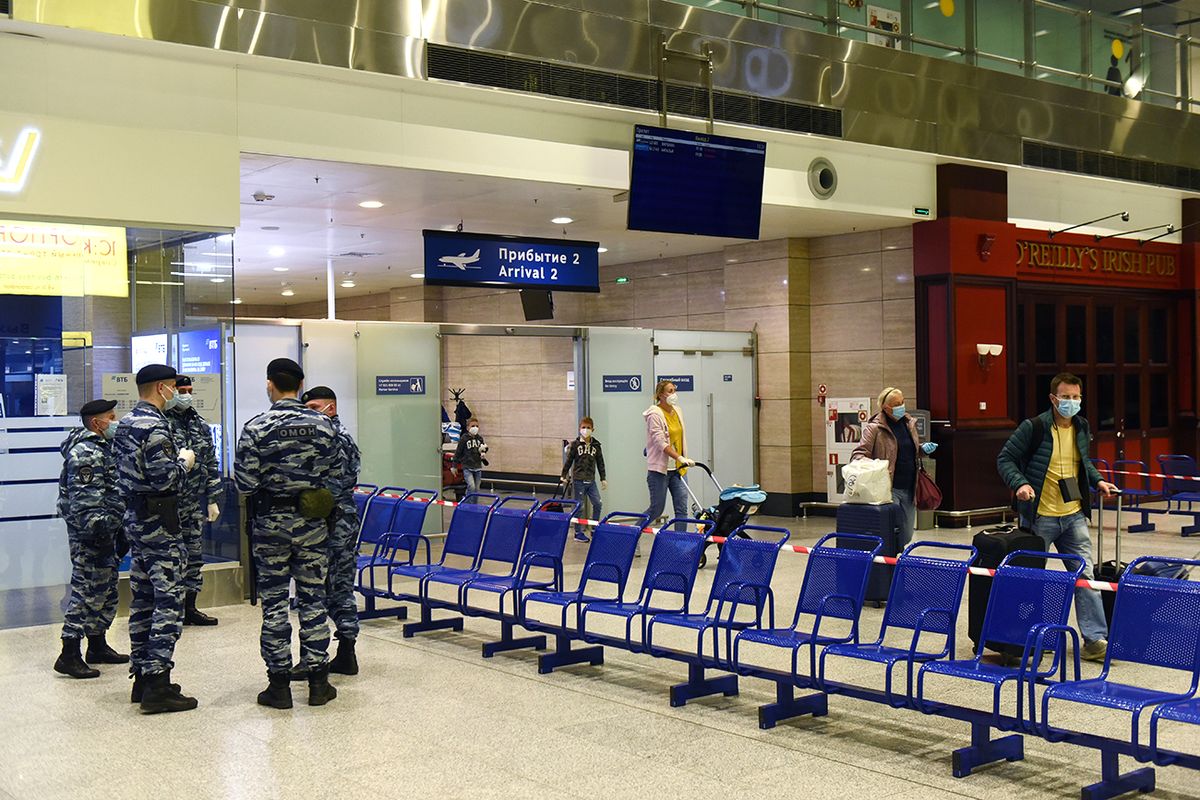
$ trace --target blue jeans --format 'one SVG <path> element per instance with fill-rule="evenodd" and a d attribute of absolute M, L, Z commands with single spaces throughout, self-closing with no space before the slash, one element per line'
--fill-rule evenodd
<path fill-rule="evenodd" d="M 1081 556 L 1085 562 L 1083 577 L 1091 579 L 1093 575 L 1092 543 L 1087 520 L 1080 512 L 1062 517 L 1036 516 L 1033 525 L 1033 532 L 1043 539 L 1048 549 L 1052 544 L 1059 553 Z M 1075 608 L 1079 628 L 1086 643 L 1107 638 L 1107 623 L 1099 591 L 1088 588 L 1075 587 Z"/>
<path fill-rule="evenodd" d="M 689 517 L 689 496 L 683 478 L 676 469 L 665 474 L 652 471 L 647 471 L 647 481 L 650 497 L 650 503 L 645 512 L 652 523 L 662 515 L 665 507 L 666 497 L 669 490 L 672 501 L 675 517 Z M 677 530 L 686 530 L 686 526 L 676 525 Z"/>
<path fill-rule="evenodd" d="M 463 468 L 463 473 L 467 488 L 467 494 L 478 492 L 482 471 L 481 469 L 467 469 Z"/>
<path fill-rule="evenodd" d="M 901 516 L 899 522 L 899 529 L 897 541 L 897 555 L 903 552 L 904 548 L 912 541 L 914 535 L 916 519 L 916 512 L 914 495 L 913 491 L 900 490 L 892 488 L 892 501 L 901 507 Z"/>
<path fill-rule="evenodd" d="M 587 518 L 600 520 L 602 512 L 602 503 L 599 485 L 598 481 L 583 481 L 575 480 L 574 485 L 574 496 L 576 500 L 581 502 L 580 513 L 581 517 L 585 516 L 582 502 L 586 499 L 591 502 L 591 513 Z M 586 530 L 586 526 L 576 523 L 576 531 L 583 534 Z"/>

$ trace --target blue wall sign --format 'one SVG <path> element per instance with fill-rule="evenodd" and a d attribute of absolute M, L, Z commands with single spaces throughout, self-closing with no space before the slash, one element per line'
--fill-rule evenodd
<path fill-rule="evenodd" d="M 598 242 L 518 237 L 500 235 L 424 230 L 425 284 L 445 286 L 475 286 L 546 289 L 556 291 L 599 292 L 598 263 Z"/>
<path fill-rule="evenodd" d="M 642 375 L 606 375 L 602 375 L 602 392 L 640 392 L 642 388 Z"/>
<path fill-rule="evenodd" d="M 194 331 L 182 331 L 177 335 L 179 372 L 186 375 L 207 374 L 216 374 L 220 372 L 220 333 L 218 329 Z"/>
<path fill-rule="evenodd" d="M 424 395 L 426 391 L 426 375 L 412 375 L 398 376 L 376 376 L 376 395 Z"/>
<path fill-rule="evenodd" d="M 733 382 L 733 375 L 731 374 L 724 374 L 723 377 L 723 382 Z"/>
<path fill-rule="evenodd" d="M 656 378 L 659 382 L 664 381 L 669 381 L 675 385 L 677 392 L 690 392 L 694 391 L 694 375 L 660 375 Z"/>

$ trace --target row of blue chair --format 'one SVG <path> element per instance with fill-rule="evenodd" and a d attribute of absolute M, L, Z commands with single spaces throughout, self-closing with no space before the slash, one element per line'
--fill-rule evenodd
<path fill-rule="evenodd" d="M 356 551 L 356 573 L 355 588 L 364 598 L 365 608 L 359 615 L 365 619 L 387 616 L 407 619 L 407 609 L 402 607 L 386 609 L 378 607 L 377 601 L 388 596 L 375 585 L 375 567 L 386 568 L 397 562 L 401 547 L 410 545 L 410 534 L 422 532 L 428 511 L 438 496 L 438 491 L 426 489 L 406 489 L 401 487 L 360 484 L 355 487 L 353 495 L 359 519 L 359 530 Z M 407 560 L 411 560 L 412 553 L 408 553 Z"/>
<path fill-rule="evenodd" d="M 1192 517 L 1192 524 L 1182 527 L 1181 535 L 1186 537 L 1200 532 L 1200 511 L 1193 510 L 1193 503 L 1200 503 L 1200 471 L 1194 458 L 1188 455 L 1159 455 L 1156 460 L 1161 474 L 1169 476 L 1161 479 L 1162 491 L 1153 491 L 1146 461 L 1127 459 L 1110 462 L 1101 458 L 1092 458 L 1093 462 L 1104 478 L 1118 486 L 1131 505 L 1125 509 L 1141 515 L 1141 522 L 1127 527 L 1130 533 L 1154 531 L 1156 526 L 1150 519 L 1150 514 L 1182 515 Z M 1166 501 L 1166 508 L 1149 508 L 1148 503 Z"/>

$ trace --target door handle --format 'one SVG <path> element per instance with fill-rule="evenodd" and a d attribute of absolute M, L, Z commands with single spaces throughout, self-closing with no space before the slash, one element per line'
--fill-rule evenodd
<path fill-rule="evenodd" d="M 707 409 L 708 439 L 709 452 L 708 455 L 708 465 L 712 468 L 716 468 L 715 450 L 714 395 L 708 392 L 706 402 Z"/>

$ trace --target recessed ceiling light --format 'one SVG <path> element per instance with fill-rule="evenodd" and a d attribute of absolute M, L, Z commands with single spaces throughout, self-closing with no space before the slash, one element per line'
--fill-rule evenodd
<path fill-rule="evenodd" d="M 268 250 L 269 255 L 273 257 L 281 257 L 285 255 L 286 251 L 283 247 L 279 246 L 273 246 Z"/>
<path fill-rule="evenodd" d="M 361 208 L 368 209 L 377 209 L 383 207 L 384 204 L 380 201 L 374 200 L 370 200 L 364 201 L 358 204 Z"/>
<path fill-rule="evenodd" d="M 350 280 L 346 280 L 341 282 L 341 288 L 353 288 L 356 286 L 355 282 Z"/>
<path fill-rule="evenodd" d="M 235 304 L 233 305 L 242 304 L 242 301 L 243 302 L 241 298 L 235 298 L 229 302 L 231 303 L 229 304 Z"/>
<path fill-rule="evenodd" d="M 281 266 L 277 266 L 272 269 L 277 272 L 286 272 L 290 269 L 287 267 Z"/>
<path fill-rule="evenodd" d="M 294 291 L 290 289 L 284 289 L 280 294 L 285 297 L 290 297 L 294 296 Z"/>
<path fill-rule="evenodd" d="M 608 252 L 608 248 L 604 247 L 599 247 L 597 252 L 602 254 Z"/>
<path fill-rule="evenodd" d="M 342 274 L 346 277 L 352 277 L 356 276 L 357 273 L 354 271 L 343 271 Z"/>
<path fill-rule="evenodd" d="M 226 278 L 220 277 L 214 277 L 210 278 L 210 282 L 217 284 L 224 283 Z"/>
<path fill-rule="evenodd" d="M 573 218 L 565 216 L 557 216 L 559 217 L 552 218 L 551 222 L 556 225 L 559 224 L 563 225 L 572 223 L 574 222 Z"/>
<path fill-rule="evenodd" d="M 410 273 L 410 277 L 414 279 L 423 279 L 426 275 L 422 272 Z"/>

